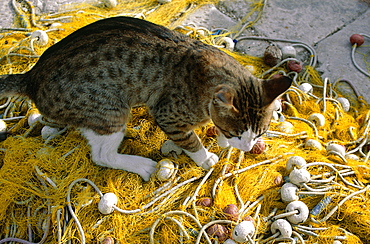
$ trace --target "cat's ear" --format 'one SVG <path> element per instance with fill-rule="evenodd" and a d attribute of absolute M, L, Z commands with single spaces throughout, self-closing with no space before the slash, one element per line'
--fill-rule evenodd
<path fill-rule="evenodd" d="M 235 90 L 229 86 L 225 85 L 220 85 L 216 87 L 215 92 L 214 99 L 214 103 L 218 104 L 219 105 L 228 109 L 230 109 L 235 112 L 237 112 L 239 111 L 235 108 L 233 103 L 235 94 Z"/>
<path fill-rule="evenodd" d="M 263 89 L 265 94 L 264 99 L 264 104 L 267 105 L 271 103 L 279 96 L 288 90 L 292 83 L 292 79 L 286 76 L 278 75 L 277 76 L 267 80 L 263 80 L 262 83 Z"/>

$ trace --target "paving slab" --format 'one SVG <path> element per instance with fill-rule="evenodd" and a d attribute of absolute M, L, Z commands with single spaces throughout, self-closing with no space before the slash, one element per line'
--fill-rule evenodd
<path fill-rule="evenodd" d="M 205 27 L 210 30 L 220 28 L 230 29 L 231 28 L 237 24 L 238 23 L 227 15 L 223 13 L 215 6 L 211 4 L 208 4 L 203 6 L 189 15 L 183 22 L 184 25 L 194 24 L 200 27 Z"/>
<path fill-rule="evenodd" d="M 0 1 L 0 28 L 3 27 L 11 27 L 13 26 L 14 12 L 11 7 L 11 1 L 2 1 L 4 0 Z"/>
<path fill-rule="evenodd" d="M 278 0 L 276 1 L 269 1 L 264 11 L 265 12 L 261 20 L 254 25 L 255 30 L 258 34 L 266 37 L 298 40 L 307 43 L 315 48 L 318 60 L 318 64 L 317 68 L 322 74 L 323 78 L 329 78 L 331 82 L 342 79 L 350 80 L 367 101 L 370 102 L 369 82 L 369 78 L 360 72 L 353 66 L 350 55 L 351 51 L 351 46 L 349 42 L 349 38 L 352 34 L 359 33 L 369 33 L 370 29 L 370 19 L 369 4 L 363 1 L 357 0 L 352 1 L 340 0 L 312 0 L 308 1 L 300 0 L 296 1 L 284 0 Z M 347 86 L 342 86 L 341 92 L 349 96 L 353 97 L 352 90 Z M 360 66 L 366 67 L 364 62 L 359 60 Z"/>
<path fill-rule="evenodd" d="M 63 6 L 67 6 L 68 4 L 72 4 L 86 2 L 97 2 L 99 1 L 88 0 L 90 1 L 82 0 L 64 0 L 59 1 L 51 0 L 30 0 L 30 2 L 34 5 L 36 14 L 45 13 L 49 13 L 56 12 L 62 8 Z M 9 28 L 12 27 L 16 27 L 14 22 L 15 18 L 15 12 L 11 0 L 0 0 L 0 27 L 5 27 Z M 27 9 L 27 6 L 24 6 L 25 9 Z"/>
<path fill-rule="evenodd" d="M 361 33 L 365 33 L 370 34 L 370 8 L 366 12 L 359 16 L 352 22 L 348 24 L 338 31 L 318 42 L 315 47 L 319 57 L 320 65 L 318 69 L 322 72 L 322 76 L 330 78 L 332 81 L 341 80 L 348 80 L 355 86 L 358 91 L 359 95 L 364 96 L 365 100 L 370 104 L 370 78 L 360 72 L 354 65 L 351 58 L 351 54 L 352 48 L 349 39 L 352 34 Z M 370 63 L 370 38 L 365 38 L 368 45 L 364 45 L 356 49 L 359 53 L 355 52 L 355 60 L 362 69 L 366 70 L 366 63 L 364 62 Z M 340 92 L 350 95 L 348 91 L 352 91 L 346 84 L 340 84 L 339 87 Z M 367 57 L 361 54 L 367 54 Z"/>
<path fill-rule="evenodd" d="M 295 1 L 287 0 L 273 0 L 267 2 L 263 10 L 262 16 L 252 27 L 245 30 L 242 35 L 247 36 L 256 36 L 300 41 L 308 44 L 315 49 L 318 62 L 316 67 L 323 77 L 328 77 L 331 82 L 342 79 L 350 80 L 367 102 L 370 103 L 370 92 L 369 92 L 370 81 L 368 77 L 360 72 L 353 66 L 350 55 L 351 51 L 351 46 L 349 42 L 350 35 L 357 33 L 365 33 L 369 34 L 370 28 L 369 1 L 353 0 L 354 1 L 342 0 L 327 0 L 323 1 L 319 0 L 299 0 Z M 205 27 L 211 27 L 228 28 L 230 23 L 236 23 L 252 10 L 252 6 L 248 1 L 240 0 L 233 1 L 221 1 L 219 5 L 209 14 L 210 7 L 204 7 L 197 10 L 194 14 L 196 16 L 208 16 L 212 18 L 206 22 L 198 21 L 199 25 L 213 23 Z M 236 50 L 254 56 L 262 56 L 265 49 L 271 42 L 255 40 L 249 40 L 242 43 L 238 43 Z M 365 60 L 362 55 L 356 54 L 357 61 L 362 68 L 366 69 L 366 62 L 370 62 L 367 56 Z M 346 93 L 353 98 L 354 94 L 348 85 L 339 85 L 342 87 L 341 92 Z M 191 14 L 185 22 L 196 22 L 199 18 L 194 18 Z M 369 56 L 369 46 L 364 46 L 360 49 Z M 246 21 L 253 21 L 258 14 L 254 13 Z M 223 18 L 227 24 L 223 24 L 218 21 L 222 13 Z M 277 43 L 277 45 L 283 46 L 285 43 Z M 221 12 L 216 14 L 217 10 Z M 216 27 L 214 23 L 219 24 Z M 368 44 L 370 39 L 367 39 Z"/>
<path fill-rule="evenodd" d="M 261 20 L 254 25 L 255 31 L 260 35 L 272 38 L 283 38 L 302 41 L 312 45 L 331 35 L 353 21 L 364 13 L 368 9 L 369 5 L 363 1 L 357 0 L 324 0 L 298 0 L 294 1 L 288 0 L 273 0 L 268 1 L 263 14 Z"/>

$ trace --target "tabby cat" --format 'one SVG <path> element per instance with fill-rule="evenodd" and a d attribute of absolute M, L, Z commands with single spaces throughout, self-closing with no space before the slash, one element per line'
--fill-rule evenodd
<path fill-rule="evenodd" d="M 274 107 L 274 100 L 291 86 L 291 79 L 283 76 L 267 80 L 256 79 L 244 67 L 231 57 L 218 49 L 161 26 L 140 19 L 125 17 L 115 17 L 98 21 L 76 31 L 46 50 L 32 69 L 24 74 L 4 75 L 0 77 L 0 95 L 25 95 L 32 99 L 39 110 L 46 118 L 78 128 L 86 138 L 91 148 L 92 160 L 99 165 L 138 173 L 146 182 L 155 170 L 157 164 L 153 160 L 138 156 L 119 154 L 117 150 L 123 138 L 131 106 L 145 103 L 159 127 L 199 166 L 208 169 L 218 161 L 218 157 L 206 150 L 193 130 L 211 119 L 220 132 L 232 146 L 248 152 L 257 140 L 268 128 Z"/>

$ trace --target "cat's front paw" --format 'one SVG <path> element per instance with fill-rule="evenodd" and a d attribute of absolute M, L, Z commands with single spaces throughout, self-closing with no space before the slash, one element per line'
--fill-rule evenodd
<path fill-rule="evenodd" d="M 208 170 L 219 161 L 219 158 L 216 154 L 208 152 L 208 158 L 200 164 L 196 163 L 200 166 L 206 170 Z"/>
<path fill-rule="evenodd" d="M 156 170 L 157 162 L 154 161 L 148 158 L 141 157 L 141 156 L 121 154 L 115 153 L 116 154 L 111 154 L 104 160 L 93 160 L 100 163 L 97 164 L 115 169 L 119 169 L 135 173 L 141 176 L 144 181 L 149 181 L 151 176 Z"/>
<path fill-rule="evenodd" d="M 217 136 L 217 140 L 218 144 L 221 148 L 226 148 L 230 146 L 230 145 L 227 138 L 221 133 Z"/>
<path fill-rule="evenodd" d="M 147 158 L 143 158 L 146 160 L 139 160 L 141 161 L 137 166 L 137 168 L 135 173 L 139 174 L 143 179 L 145 181 L 149 181 L 151 177 L 151 176 L 156 170 L 157 166 L 157 162 Z"/>
<path fill-rule="evenodd" d="M 203 147 L 198 151 L 193 153 L 186 150 L 183 151 L 199 166 L 205 169 L 205 170 L 209 170 L 211 167 L 217 163 L 219 159 L 217 155 L 208 151 L 208 150 Z"/>

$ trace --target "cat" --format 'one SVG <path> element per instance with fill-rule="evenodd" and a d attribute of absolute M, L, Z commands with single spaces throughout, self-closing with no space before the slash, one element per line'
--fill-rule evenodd
<path fill-rule="evenodd" d="M 234 59 L 219 49 L 188 37 L 182 34 L 144 20 L 127 17 L 111 17 L 88 25 L 74 32 L 46 50 L 31 70 L 23 74 L 1 75 L 0 80 L 0 92 L 1 96 L 20 95 L 28 96 L 45 117 L 59 123 L 78 128 L 87 140 L 91 148 L 92 159 L 96 164 L 139 174 L 145 181 L 149 180 L 156 167 L 156 162 L 147 158 L 131 155 L 119 154 L 117 150 L 123 138 L 131 107 L 145 103 L 157 124 L 198 166 L 208 169 L 218 162 L 218 157 L 205 148 L 193 130 L 211 120 L 229 144 L 243 151 L 249 151 L 260 136 L 268 129 L 274 107 L 274 100 L 288 89 L 293 81 L 289 77 L 281 76 L 266 80 L 258 79 Z"/>

